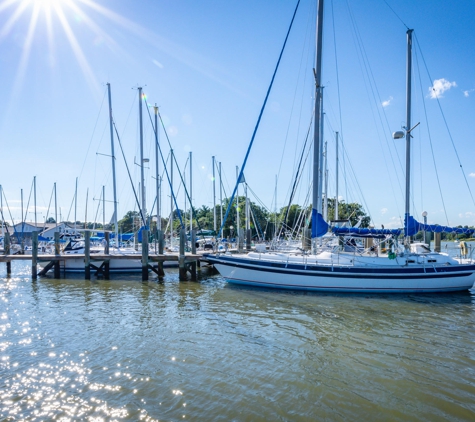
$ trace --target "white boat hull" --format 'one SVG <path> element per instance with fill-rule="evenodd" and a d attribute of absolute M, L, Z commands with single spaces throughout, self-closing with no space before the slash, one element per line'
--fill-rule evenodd
<path fill-rule="evenodd" d="M 298 290 L 340 292 L 391 293 L 424 293 L 461 291 L 471 289 L 475 281 L 475 265 L 446 265 L 437 267 L 433 265 L 422 265 L 418 264 L 405 266 L 391 265 L 384 267 L 371 268 L 371 266 L 359 267 L 348 265 L 323 265 L 293 262 L 293 263 L 230 257 L 229 256 L 207 256 L 208 261 L 213 264 L 223 277 L 231 283 L 250 286 Z"/>

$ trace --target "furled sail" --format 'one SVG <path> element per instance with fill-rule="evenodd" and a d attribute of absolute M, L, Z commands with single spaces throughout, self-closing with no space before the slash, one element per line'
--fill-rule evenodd
<path fill-rule="evenodd" d="M 411 215 L 406 215 L 405 222 L 405 236 L 411 236 L 415 235 L 418 231 L 422 231 L 438 233 L 447 233 L 466 234 L 470 235 L 474 233 L 475 229 L 456 227 L 451 227 L 445 226 L 424 224 L 417 221 Z"/>

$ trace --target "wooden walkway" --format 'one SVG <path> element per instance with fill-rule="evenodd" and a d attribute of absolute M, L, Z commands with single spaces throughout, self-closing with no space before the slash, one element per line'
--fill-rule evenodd
<path fill-rule="evenodd" d="M 7 268 L 7 275 L 11 275 L 11 261 L 32 261 L 32 278 L 35 279 L 39 276 L 44 276 L 53 268 L 55 278 L 60 278 L 61 264 L 71 260 L 82 260 L 84 264 L 84 272 L 86 280 L 91 278 L 91 270 L 96 271 L 96 275 L 101 275 L 108 280 L 110 275 L 110 261 L 129 260 L 141 261 L 142 280 L 146 281 L 150 270 L 154 272 L 161 278 L 164 274 L 163 266 L 164 262 L 178 262 L 180 280 L 186 280 L 188 272 L 191 276 L 192 280 L 196 280 L 197 266 L 201 265 L 202 255 L 196 253 L 196 248 L 192 248 L 192 253 L 185 253 L 186 235 L 184 229 L 180 234 L 180 252 L 173 254 L 163 254 L 163 234 L 159 232 L 159 254 L 149 252 L 147 240 L 142 243 L 142 251 L 138 253 L 109 253 L 109 232 L 105 235 L 106 244 L 104 253 L 90 253 L 90 232 L 85 230 L 85 253 L 81 254 L 72 253 L 61 254 L 59 244 L 59 233 L 55 233 L 55 249 L 58 254 L 38 254 L 38 234 L 33 232 L 32 241 L 32 255 L 16 254 L 10 254 L 10 244 L 8 236 L 5 237 L 4 255 L 0 255 L 0 263 L 5 261 Z M 39 262 L 46 263 L 39 273 L 37 265 Z M 143 233 L 144 238 L 148 239 L 148 233 Z M 192 235 L 192 244 L 194 247 L 194 236 Z M 96 265 L 99 261 L 101 265 Z"/>

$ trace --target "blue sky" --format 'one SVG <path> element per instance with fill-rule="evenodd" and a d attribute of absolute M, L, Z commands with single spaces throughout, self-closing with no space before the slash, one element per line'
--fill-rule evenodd
<path fill-rule="evenodd" d="M 102 221 L 102 208 L 99 203 L 103 184 L 106 191 L 106 221 L 112 217 L 112 191 L 106 83 L 111 83 L 114 116 L 136 188 L 140 178 L 139 160 L 138 101 L 137 86 L 142 86 L 150 104 L 159 106 L 180 167 L 184 168 L 189 151 L 193 151 L 194 206 L 213 206 L 211 157 L 222 163 L 225 190 L 229 195 L 235 180 L 235 166 L 241 166 L 294 9 L 297 1 L 123 0 L 0 0 L 0 141 L 3 149 L 0 179 L 15 222 L 20 220 L 20 192 L 23 188 L 25 210 L 34 175 L 37 179 L 39 222 L 46 216 L 53 185 L 57 182 L 58 203 L 63 219 L 73 219 L 72 201 L 78 177 L 78 219 L 84 220 L 87 196 L 88 220 Z M 473 119 L 475 112 L 475 2 L 466 0 L 449 3 L 440 1 L 326 0 L 323 81 L 324 85 L 325 135 L 329 151 L 329 196 L 335 193 L 335 131 L 340 132 L 348 160 L 341 159 L 339 194 L 344 200 L 362 202 L 376 226 L 399 227 L 404 210 L 404 141 L 393 141 L 390 134 L 404 126 L 405 108 L 406 25 L 415 30 L 413 124 L 420 122 L 413 139 L 412 168 L 413 213 L 418 219 L 423 209 L 429 213 L 429 223 L 475 225 L 475 179 Z M 313 105 L 313 76 L 316 3 L 312 0 L 302 0 L 245 172 L 250 188 L 267 207 L 274 209 L 275 178 L 278 177 L 277 207 L 286 205 L 296 163 L 305 139 Z M 136 206 L 123 160 L 116 144 L 119 217 Z M 144 112 L 144 151 L 151 164 L 145 171 L 148 210 L 154 198 L 154 139 L 148 117 Z M 307 164 L 295 203 L 304 203 L 309 184 L 310 169 Z M 163 184 L 163 215 L 169 213 L 169 188 Z M 159 136 L 165 155 L 169 150 L 163 131 Z M 184 208 L 183 189 L 179 189 L 180 207 Z M 27 220 L 33 220 L 31 199 Z M 11 219 L 4 203 L 5 219 Z"/>

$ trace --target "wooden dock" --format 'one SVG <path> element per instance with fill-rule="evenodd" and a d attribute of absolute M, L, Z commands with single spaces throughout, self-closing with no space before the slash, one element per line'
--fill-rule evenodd
<path fill-rule="evenodd" d="M 197 272 L 202 256 L 196 253 L 194 237 L 192 233 L 192 253 L 185 253 L 186 234 L 183 229 L 180 234 L 180 251 L 175 254 L 164 254 L 163 233 L 159 233 L 159 243 L 158 254 L 149 253 L 148 246 L 148 233 L 144 229 L 143 234 L 145 240 L 142 244 L 142 252 L 130 254 L 124 253 L 109 253 L 109 232 L 105 236 L 106 245 L 103 253 L 90 253 L 90 231 L 85 231 L 85 244 L 84 253 L 80 254 L 72 253 L 65 254 L 60 252 L 59 241 L 59 233 L 55 233 L 55 254 L 38 254 L 38 234 L 33 232 L 32 241 L 32 255 L 16 254 L 10 254 L 10 240 L 8 236 L 5 237 L 4 254 L 0 256 L 0 262 L 5 262 L 7 266 L 7 275 L 11 275 L 11 261 L 32 261 L 32 278 L 35 279 L 39 276 L 44 276 L 53 268 L 55 278 L 59 278 L 61 263 L 65 264 L 68 260 L 83 260 L 85 279 L 91 279 L 91 270 L 96 271 L 95 275 L 101 275 L 108 280 L 110 276 L 110 260 L 140 260 L 142 264 L 142 280 L 148 280 L 149 270 L 153 271 L 160 277 L 164 276 L 163 262 L 178 262 L 180 280 L 187 280 L 189 272 L 192 280 L 196 280 Z M 38 273 L 38 262 L 47 263 Z"/>

